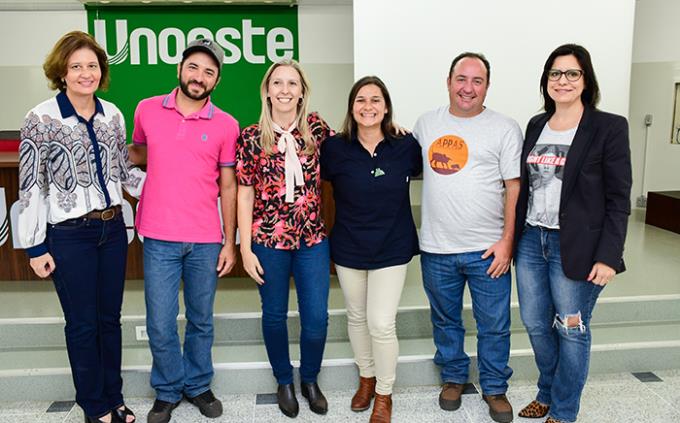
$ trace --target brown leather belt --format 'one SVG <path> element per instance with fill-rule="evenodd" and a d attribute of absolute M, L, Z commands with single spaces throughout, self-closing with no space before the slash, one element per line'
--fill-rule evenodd
<path fill-rule="evenodd" d="M 105 221 L 111 220 L 116 216 L 122 212 L 122 208 L 120 205 L 116 205 L 103 210 L 95 210 L 88 213 L 81 217 L 89 219 L 95 219 Z"/>

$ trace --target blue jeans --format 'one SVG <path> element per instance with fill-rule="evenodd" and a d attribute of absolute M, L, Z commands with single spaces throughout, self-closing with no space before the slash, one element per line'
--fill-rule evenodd
<path fill-rule="evenodd" d="M 325 240 L 309 248 L 303 244 L 296 250 L 280 250 L 252 243 L 252 251 L 257 257 L 264 271 L 264 284 L 259 286 L 262 305 L 262 330 L 268 357 L 278 384 L 293 384 L 293 367 L 290 361 L 288 340 L 287 319 L 290 279 L 293 274 L 297 295 L 301 326 L 300 343 L 300 377 L 303 383 L 315 383 L 321 366 L 326 339 L 328 320 L 328 301 L 330 277 L 329 241 Z"/>
<path fill-rule="evenodd" d="M 589 325 L 593 309 L 602 287 L 586 281 L 572 280 L 565 276 L 561 265 L 559 231 L 530 226 L 526 226 L 519 241 L 516 256 L 516 269 L 521 318 L 527 330 L 535 355 L 535 359 L 539 372 L 537 401 L 550 406 L 550 415 L 555 419 L 567 422 L 576 421 L 580 403 L 580 397 L 588 374 L 591 340 Z M 571 317 L 574 322 L 566 324 Z"/>
<path fill-rule="evenodd" d="M 169 402 L 178 402 L 182 397 L 182 393 L 189 397 L 194 397 L 208 390 L 214 373 L 211 354 L 214 336 L 213 323 L 213 309 L 217 279 L 216 269 L 219 253 L 222 247 L 220 243 L 193 243 L 171 242 L 144 238 L 144 249 L 145 296 L 147 315 L 146 321 L 150 347 L 153 357 L 153 363 L 151 373 L 151 385 L 156 391 L 157 399 Z M 184 343 L 182 352 L 177 327 L 177 318 L 179 311 L 178 296 L 181 278 L 184 283 L 184 300 L 187 320 Z"/>
<path fill-rule="evenodd" d="M 464 342 L 465 328 L 462 320 L 463 292 L 467 281 L 472 298 L 473 312 L 477 327 L 477 342 L 479 377 L 482 390 L 485 395 L 494 395 L 506 393 L 508 385 L 507 380 L 512 376 L 512 370 L 508 365 L 510 346 L 510 306 L 511 278 L 509 272 L 496 279 L 492 279 L 486 272 L 493 260 L 493 256 L 486 259 L 481 258 L 483 251 L 455 254 L 437 254 L 421 252 L 421 263 L 424 287 L 430 303 L 434 342 L 437 349 L 434 359 L 435 363 L 441 367 L 441 377 L 443 382 L 463 384 L 468 381 L 470 360 L 464 350 Z"/>
<path fill-rule="evenodd" d="M 106 221 L 82 218 L 70 219 L 55 225 L 49 224 L 47 230 L 47 245 L 56 265 L 52 278 L 59 298 L 66 322 L 65 329 L 66 344 L 76 393 L 76 400 L 87 416 L 98 417 L 123 404 L 121 370 L 121 336 L 120 315 L 123 296 L 127 254 L 127 237 L 122 213 L 110 220 Z"/>

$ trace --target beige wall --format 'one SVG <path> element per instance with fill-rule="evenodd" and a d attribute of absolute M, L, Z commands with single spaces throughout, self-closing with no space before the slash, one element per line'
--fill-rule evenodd
<path fill-rule="evenodd" d="M 636 16 L 632 70 L 630 87 L 631 95 L 629 116 L 634 179 L 633 192 L 633 199 L 649 191 L 672 190 L 680 190 L 680 145 L 671 143 L 674 85 L 680 81 L 680 42 L 677 19 L 680 14 L 680 2 L 663 0 L 638 0 L 636 4 Z M 653 124 L 648 128 L 646 165 L 644 160 L 645 132 L 644 118 L 647 113 L 653 115 Z"/>
<path fill-rule="evenodd" d="M 352 38 L 353 40 L 352 6 L 340 6 L 300 5 L 298 15 L 299 19 L 300 61 L 309 79 L 312 90 L 311 105 L 312 110 L 319 111 L 322 116 L 335 129 L 339 128 L 346 112 L 346 106 L 347 96 L 352 85 L 354 72 Z"/>
<path fill-rule="evenodd" d="M 560 0 L 529 0 L 515 1 L 493 0 L 422 0 L 418 2 L 399 0 L 373 0 L 354 2 L 354 31 L 355 77 L 373 73 L 381 76 L 390 89 L 395 107 L 396 117 L 406 125 L 412 125 L 420 114 L 448 102 L 446 80 L 451 60 L 462 51 L 484 52 L 491 64 L 491 83 L 486 101 L 489 107 L 511 116 L 523 127 L 540 108 L 539 82 L 544 62 L 551 51 L 563 43 L 574 42 L 586 46 L 591 53 L 602 91 L 602 109 L 623 115 L 628 114 L 635 0 L 572 0 L 567 4 Z"/>
<path fill-rule="evenodd" d="M 19 129 L 28 110 L 54 93 L 48 89 L 42 69 L 42 64 L 46 55 L 59 37 L 70 30 L 86 30 L 86 13 L 82 11 L 4 11 L 0 13 L 0 84 L 0 91 L 3 97 L 0 107 L 0 130 L 15 130 Z"/>

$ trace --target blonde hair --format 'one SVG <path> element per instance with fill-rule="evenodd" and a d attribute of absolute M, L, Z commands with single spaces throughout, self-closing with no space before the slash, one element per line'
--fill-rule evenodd
<path fill-rule="evenodd" d="M 281 66 L 289 66 L 296 70 L 299 74 L 302 88 L 302 97 L 297 106 L 296 124 L 297 128 L 301 135 L 305 145 L 303 153 L 308 155 L 314 153 L 316 146 L 311 133 L 307 119 L 310 90 L 309 84 L 304 72 L 297 61 L 293 60 L 282 60 L 271 65 L 264 76 L 260 86 L 261 103 L 262 105 L 259 124 L 261 139 L 261 146 L 266 154 L 271 154 L 275 152 L 275 132 L 273 128 L 274 123 L 272 118 L 271 103 L 268 97 L 268 86 L 271 76 L 275 69 Z"/>

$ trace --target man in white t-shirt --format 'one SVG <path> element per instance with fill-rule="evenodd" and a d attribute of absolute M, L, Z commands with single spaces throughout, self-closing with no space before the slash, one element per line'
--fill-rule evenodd
<path fill-rule="evenodd" d="M 464 326 L 461 315 L 463 293 L 466 281 L 470 290 L 478 333 L 478 365 L 483 398 L 488 404 L 491 417 L 498 422 L 510 422 L 513 418 L 512 408 L 505 395 L 512 371 L 508 365 L 510 346 L 510 303 L 511 281 L 509 270 L 512 253 L 516 202 L 518 197 L 522 138 L 521 130 L 514 120 L 488 109 L 483 105 L 489 84 L 490 66 L 482 54 L 463 53 L 453 60 L 447 80 L 450 104 L 424 114 L 417 121 L 414 132 L 422 147 L 424 161 L 421 236 L 420 242 L 423 283 L 430 302 L 434 341 L 437 349 L 434 360 L 441 368 L 443 386 L 438 402 L 445 411 L 460 408 L 462 393 L 469 374 L 469 358 L 464 351 Z"/>

